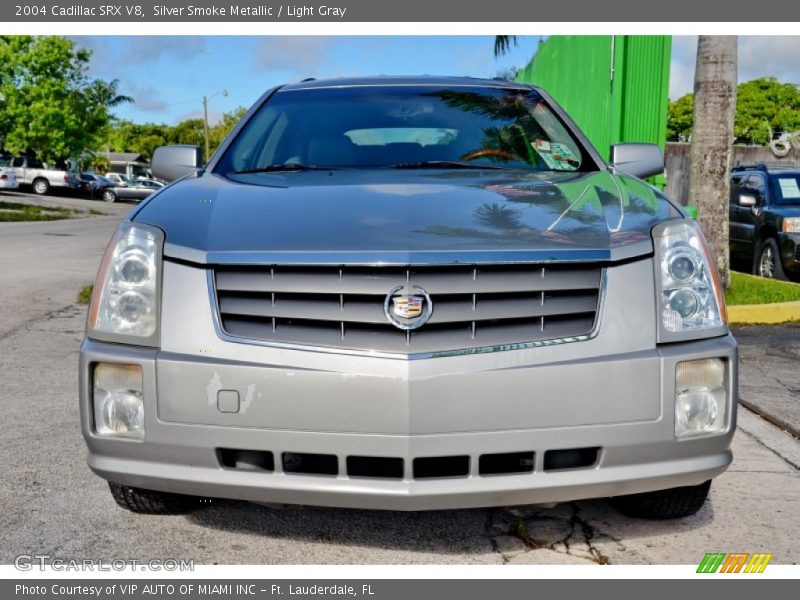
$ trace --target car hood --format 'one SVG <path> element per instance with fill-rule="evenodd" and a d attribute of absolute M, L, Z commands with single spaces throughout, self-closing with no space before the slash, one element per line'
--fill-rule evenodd
<path fill-rule="evenodd" d="M 353 264 L 470 263 L 540 261 L 615 261 L 652 252 L 651 229 L 657 222 L 681 215 L 656 189 L 636 179 L 604 172 L 578 173 L 536 173 L 512 170 L 445 171 L 373 170 L 363 169 L 222 176 L 208 173 L 174 183 L 149 198 L 130 218 L 161 228 L 165 233 L 165 256 L 198 263 Z"/>

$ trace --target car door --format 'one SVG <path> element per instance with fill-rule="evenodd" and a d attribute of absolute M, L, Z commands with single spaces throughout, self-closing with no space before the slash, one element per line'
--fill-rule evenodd
<path fill-rule="evenodd" d="M 741 260 L 746 259 L 745 248 L 746 242 L 745 238 L 744 225 L 741 221 L 741 213 L 746 209 L 749 213 L 749 208 L 740 206 L 738 197 L 747 191 L 743 191 L 749 175 L 745 173 L 734 174 L 731 180 L 729 210 L 729 243 L 731 258 L 735 260 Z"/>
<path fill-rule="evenodd" d="M 741 188 L 741 193 L 755 198 L 756 203 L 755 207 L 744 207 L 737 204 L 737 223 L 741 249 L 741 257 L 746 260 L 754 260 L 754 254 L 758 249 L 754 247 L 756 236 L 756 229 L 766 202 L 766 182 L 765 175 L 761 173 L 750 173 Z"/>
<path fill-rule="evenodd" d="M 14 157 L 10 164 L 11 167 L 15 172 L 17 179 L 20 183 L 25 182 L 25 167 L 24 169 L 25 162 L 24 158 L 18 157 Z"/>

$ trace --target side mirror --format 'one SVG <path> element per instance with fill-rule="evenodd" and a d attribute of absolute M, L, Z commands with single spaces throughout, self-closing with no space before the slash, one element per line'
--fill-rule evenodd
<path fill-rule="evenodd" d="M 755 196 L 743 194 L 738 196 L 738 204 L 743 207 L 752 208 L 756 206 L 757 202 Z"/>
<path fill-rule="evenodd" d="M 154 176 L 170 182 L 195 172 L 202 167 L 202 154 L 199 146 L 189 145 L 170 145 L 156 148 L 153 154 L 151 169 Z"/>
<path fill-rule="evenodd" d="M 611 165 L 614 170 L 624 174 L 640 178 L 646 178 L 664 173 L 664 158 L 660 148 L 656 144 L 642 143 L 620 143 L 611 146 Z"/>

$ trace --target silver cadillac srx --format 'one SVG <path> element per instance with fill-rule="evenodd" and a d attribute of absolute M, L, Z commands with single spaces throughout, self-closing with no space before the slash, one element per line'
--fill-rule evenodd
<path fill-rule="evenodd" d="M 80 406 L 90 468 L 107 481 L 118 504 L 136 512 L 172 513 L 190 510 L 209 498 L 394 510 L 418 510 L 552 503 L 607 496 L 626 514 L 647 518 L 681 517 L 700 510 L 713 479 L 730 465 L 737 399 L 737 356 L 714 263 L 699 227 L 655 188 L 638 178 L 661 173 L 664 161 L 656 145 L 616 144 L 609 165 L 545 91 L 527 85 L 469 78 L 381 77 L 297 83 L 272 89 L 261 97 L 205 165 L 196 146 L 170 146 L 155 151 L 152 173 L 173 182 L 134 208 L 112 238 L 97 274 L 80 361 Z"/>

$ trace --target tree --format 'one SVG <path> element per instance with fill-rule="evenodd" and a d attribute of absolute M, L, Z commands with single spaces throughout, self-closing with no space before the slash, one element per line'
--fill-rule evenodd
<path fill-rule="evenodd" d="M 689 202 L 698 208 L 698 221 L 707 238 L 723 284 L 727 288 L 730 284 L 728 225 L 728 202 L 730 186 L 729 178 L 734 130 L 737 82 L 737 36 L 699 36 L 694 87 L 694 113 L 692 133 L 690 187 Z"/>
<path fill-rule="evenodd" d="M 791 83 L 781 83 L 774 76 L 755 79 L 738 85 L 734 131 L 736 144 L 765 145 L 783 133 L 797 131 L 800 127 L 800 87 Z M 690 93 L 669 104 L 668 131 L 668 140 L 673 141 L 688 141 L 691 137 L 694 96 Z"/>
<path fill-rule="evenodd" d="M 154 123 L 136 123 L 126 120 L 112 119 L 107 126 L 97 147 L 102 151 L 129 152 L 137 153 L 151 159 L 155 148 L 163 145 L 180 143 L 200 145 L 204 143 L 203 123 L 202 119 L 186 119 L 173 126 Z M 210 147 L 215 150 L 247 111 L 243 106 L 224 114 L 222 119 L 209 128 Z"/>
<path fill-rule="evenodd" d="M 510 49 L 512 45 L 517 46 L 517 35 L 499 35 L 495 36 L 494 49 L 494 54 L 495 58 L 505 55 Z"/>
<path fill-rule="evenodd" d="M 109 108 L 132 99 L 117 92 L 118 81 L 91 80 L 87 74 L 91 54 L 88 50 L 77 48 L 72 40 L 61 37 L 5 36 L 0 39 L 0 94 L 2 98 L 2 116 L 0 120 L 0 140 L 5 148 L 17 153 L 32 153 L 42 159 L 55 162 L 80 156 L 95 146 L 98 138 L 110 119 Z"/>
<path fill-rule="evenodd" d="M 693 94 L 689 93 L 681 97 L 677 100 L 669 103 L 668 111 L 667 130 L 667 141 L 688 142 L 691 137 L 693 119 L 694 103 L 694 98 Z"/>

